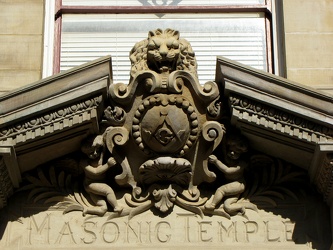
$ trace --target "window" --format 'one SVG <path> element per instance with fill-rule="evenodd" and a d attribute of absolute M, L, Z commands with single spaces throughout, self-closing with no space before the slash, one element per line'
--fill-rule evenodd
<path fill-rule="evenodd" d="M 190 42 L 195 52 L 198 63 L 198 75 L 201 83 L 214 79 L 215 72 L 216 56 L 224 56 L 262 70 L 272 71 L 271 40 L 271 23 L 270 0 L 216 0 L 204 1 L 205 5 L 201 5 L 203 0 L 132 0 L 126 1 L 108 0 L 63 0 L 57 2 L 56 15 L 56 27 L 55 56 L 54 66 L 55 71 L 62 71 L 106 55 L 112 55 L 114 82 L 128 82 L 130 67 L 129 52 L 135 43 L 146 38 L 149 30 L 160 28 L 172 28 L 180 31 L 180 36 Z"/>

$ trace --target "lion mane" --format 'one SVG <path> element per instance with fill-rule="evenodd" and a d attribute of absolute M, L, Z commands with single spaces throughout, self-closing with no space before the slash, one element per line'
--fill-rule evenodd
<path fill-rule="evenodd" d="M 158 37 L 161 39 L 173 39 L 178 41 L 179 45 L 179 51 L 178 58 L 175 58 L 176 64 L 172 71 L 179 70 L 189 71 L 191 73 L 197 78 L 197 64 L 194 53 L 190 44 L 187 40 L 179 38 L 179 32 L 175 30 L 171 29 L 162 30 L 158 29 L 150 32 L 149 31 L 148 38 L 136 43 L 130 52 L 131 70 L 131 78 L 132 80 L 139 71 L 155 70 L 150 68 L 147 60 L 148 46 L 153 36 Z"/>

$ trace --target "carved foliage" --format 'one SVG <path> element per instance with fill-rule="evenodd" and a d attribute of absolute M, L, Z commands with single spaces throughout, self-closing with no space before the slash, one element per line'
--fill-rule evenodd
<path fill-rule="evenodd" d="M 306 172 L 298 169 L 278 159 L 274 159 L 265 155 L 252 155 L 249 160 L 249 165 L 246 170 L 244 177 L 247 187 L 243 193 L 237 198 L 232 195 L 221 200 L 214 209 L 207 209 L 205 204 L 210 204 L 211 200 L 209 196 L 194 195 L 177 184 L 187 183 L 188 178 L 174 175 L 178 180 L 169 182 L 160 175 L 161 179 L 157 177 L 157 181 L 149 179 L 153 177 L 153 173 L 143 174 L 147 181 L 154 183 L 144 193 L 142 190 L 134 189 L 132 194 L 126 192 L 123 200 L 117 200 L 124 208 L 117 212 L 110 212 L 104 211 L 94 203 L 88 193 L 84 190 L 81 175 L 73 174 L 78 171 L 78 165 L 75 161 L 66 159 L 56 162 L 48 168 L 39 168 L 34 172 L 25 175 L 26 184 L 19 191 L 30 190 L 27 200 L 34 203 L 40 203 L 49 204 L 61 209 L 66 213 L 72 211 L 79 211 L 100 215 L 108 214 L 110 219 L 121 216 L 128 216 L 130 218 L 149 209 L 153 206 L 163 213 L 171 211 L 173 206 L 177 205 L 201 216 L 205 214 L 221 216 L 229 218 L 236 213 L 250 209 L 255 211 L 259 208 L 274 208 L 281 202 L 287 199 L 292 199 L 298 201 L 302 195 L 307 196 L 306 184 L 307 175 Z M 174 163 L 173 169 L 177 164 L 180 172 L 189 173 L 185 171 L 188 163 L 178 159 L 179 163 Z M 171 167 L 167 165 L 168 159 L 160 159 L 158 165 L 163 165 L 160 170 Z M 213 186 L 206 185 L 208 191 L 214 192 Z M 231 208 L 237 208 L 235 211 L 226 209 L 231 204 Z M 152 162 L 143 165 L 153 166 L 152 160 L 148 160 Z M 246 211 L 244 215 L 246 218 Z"/>
<path fill-rule="evenodd" d="M 248 187 L 242 195 L 242 199 L 248 200 L 262 207 L 276 207 L 278 202 L 284 200 L 289 197 L 297 201 L 299 200 L 300 196 L 304 190 L 306 181 L 308 178 L 306 171 L 297 168 L 279 159 L 274 159 L 265 155 L 253 155 L 250 159 L 250 167 L 247 176 Z"/>
<path fill-rule="evenodd" d="M 331 152 L 330 154 L 326 154 L 324 157 L 322 169 L 318 175 L 316 179 L 317 187 L 320 193 L 324 194 L 324 198 L 327 200 L 330 194 L 331 189 L 333 185 L 333 179 L 332 175 L 333 171 L 333 155 Z"/>
<path fill-rule="evenodd" d="M 13 186 L 3 157 L 0 157 L 0 208 L 4 207 L 5 206 L 7 202 L 7 198 L 13 193 Z"/>

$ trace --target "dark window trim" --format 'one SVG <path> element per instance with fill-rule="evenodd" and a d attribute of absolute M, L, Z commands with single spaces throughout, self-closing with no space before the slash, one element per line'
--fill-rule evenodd
<path fill-rule="evenodd" d="M 229 6 L 162 6 L 99 6 L 61 6 L 61 8 L 57 10 L 56 15 L 59 16 L 63 14 L 132 14 L 161 13 L 231 13 L 262 12 L 270 15 L 270 11 L 267 7 L 267 5 L 233 6 L 227 5 Z"/>

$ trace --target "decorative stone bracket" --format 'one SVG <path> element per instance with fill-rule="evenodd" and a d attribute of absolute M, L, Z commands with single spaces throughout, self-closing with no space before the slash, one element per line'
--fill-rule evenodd
<path fill-rule="evenodd" d="M 316 183 L 318 190 L 322 193 L 325 200 L 328 204 L 332 204 L 333 200 L 333 142 L 327 142 L 325 143 L 319 143 L 316 147 L 313 159 L 309 172 L 311 178 L 314 183 Z"/>
<path fill-rule="evenodd" d="M 0 208 L 4 207 L 6 205 L 8 196 L 9 197 L 13 194 L 14 188 L 18 188 L 21 180 L 21 176 L 20 172 L 18 168 L 16 156 L 15 151 L 13 147 L 0 147 Z"/>

